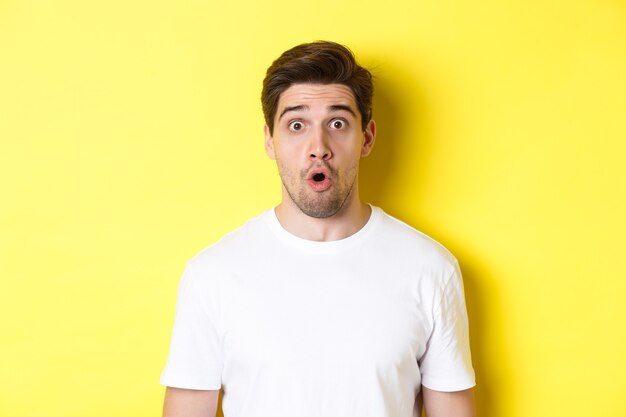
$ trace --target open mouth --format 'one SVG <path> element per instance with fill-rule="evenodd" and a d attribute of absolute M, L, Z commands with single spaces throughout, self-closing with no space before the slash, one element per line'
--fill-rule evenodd
<path fill-rule="evenodd" d="M 322 168 L 311 172 L 307 178 L 308 184 L 313 191 L 320 192 L 328 190 L 332 184 L 332 180 L 329 172 L 326 169 Z"/>
<path fill-rule="evenodd" d="M 321 173 L 316 173 L 318 174 L 313 175 L 312 179 L 316 182 L 323 182 L 326 177 L 325 178 L 325 174 Z"/>

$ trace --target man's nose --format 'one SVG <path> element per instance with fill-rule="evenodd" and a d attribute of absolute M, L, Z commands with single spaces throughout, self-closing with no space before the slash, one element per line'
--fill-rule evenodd
<path fill-rule="evenodd" d="M 324 160 L 328 160 L 332 157 L 332 153 L 329 144 L 327 134 L 323 128 L 318 128 L 312 133 L 312 137 L 310 141 L 309 158 L 312 162 L 317 159 Z"/>

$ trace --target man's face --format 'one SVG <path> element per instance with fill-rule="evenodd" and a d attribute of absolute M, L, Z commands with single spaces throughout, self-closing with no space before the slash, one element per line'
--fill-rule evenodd
<path fill-rule="evenodd" d="M 343 84 L 294 84 L 280 95 L 274 122 L 273 136 L 265 127 L 266 150 L 271 159 L 276 159 L 283 186 L 283 198 L 289 198 L 306 215 L 317 218 L 325 218 L 335 215 L 350 199 L 358 198 L 358 171 L 360 158 L 369 154 L 374 141 L 375 125 L 371 120 L 363 132 L 360 115 L 351 89 Z"/>

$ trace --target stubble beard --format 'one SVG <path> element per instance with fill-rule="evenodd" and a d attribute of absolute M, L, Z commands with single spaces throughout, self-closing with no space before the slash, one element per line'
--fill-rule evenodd
<path fill-rule="evenodd" d="M 333 183 L 329 189 L 324 191 L 318 192 L 312 191 L 307 184 L 307 176 L 310 169 L 302 169 L 297 180 L 286 168 L 281 166 L 279 170 L 283 185 L 293 203 L 307 216 L 315 218 L 327 218 L 336 214 L 341 210 L 351 194 L 357 178 L 356 173 L 358 166 L 351 167 L 346 173 L 346 178 L 351 182 L 347 183 L 343 182 L 339 175 L 337 170 L 326 164 L 326 168 L 330 171 Z"/>

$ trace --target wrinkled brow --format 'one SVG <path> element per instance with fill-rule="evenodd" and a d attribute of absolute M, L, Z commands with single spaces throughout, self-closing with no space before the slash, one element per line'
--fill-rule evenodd
<path fill-rule="evenodd" d="M 356 117 L 356 115 L 354 111 L 350 106 L 346 105 L 333 105 L 329 106 L 329 108 L 330 111 L 346 111 L 350 113 L 355 117 Z"/>
<path fill-rule="evenodd" d="M 278 120 L 280 120 L 285 113 L 292 111 L 297 111 L 308 110 L 309 108 L 309 106 L 303 105 L 297 105 L 295 106 L 289 106 L 284 109 L 280 114 Z"/>
<path fill-rule="evenodd" d="M 330 105 L 328 108 L 330 112 L 342 111 L 346 111 L 356 117 L 354 110 L 350 106 L 346 105 L 339 104 L 337 105 Z M 298 111 L 309 110 L 309 106 L 305 105 L 297 105 L 293 106 L 288 106 L 279 114 L 278 121 L 287 113 L 291 111 Z"/>

